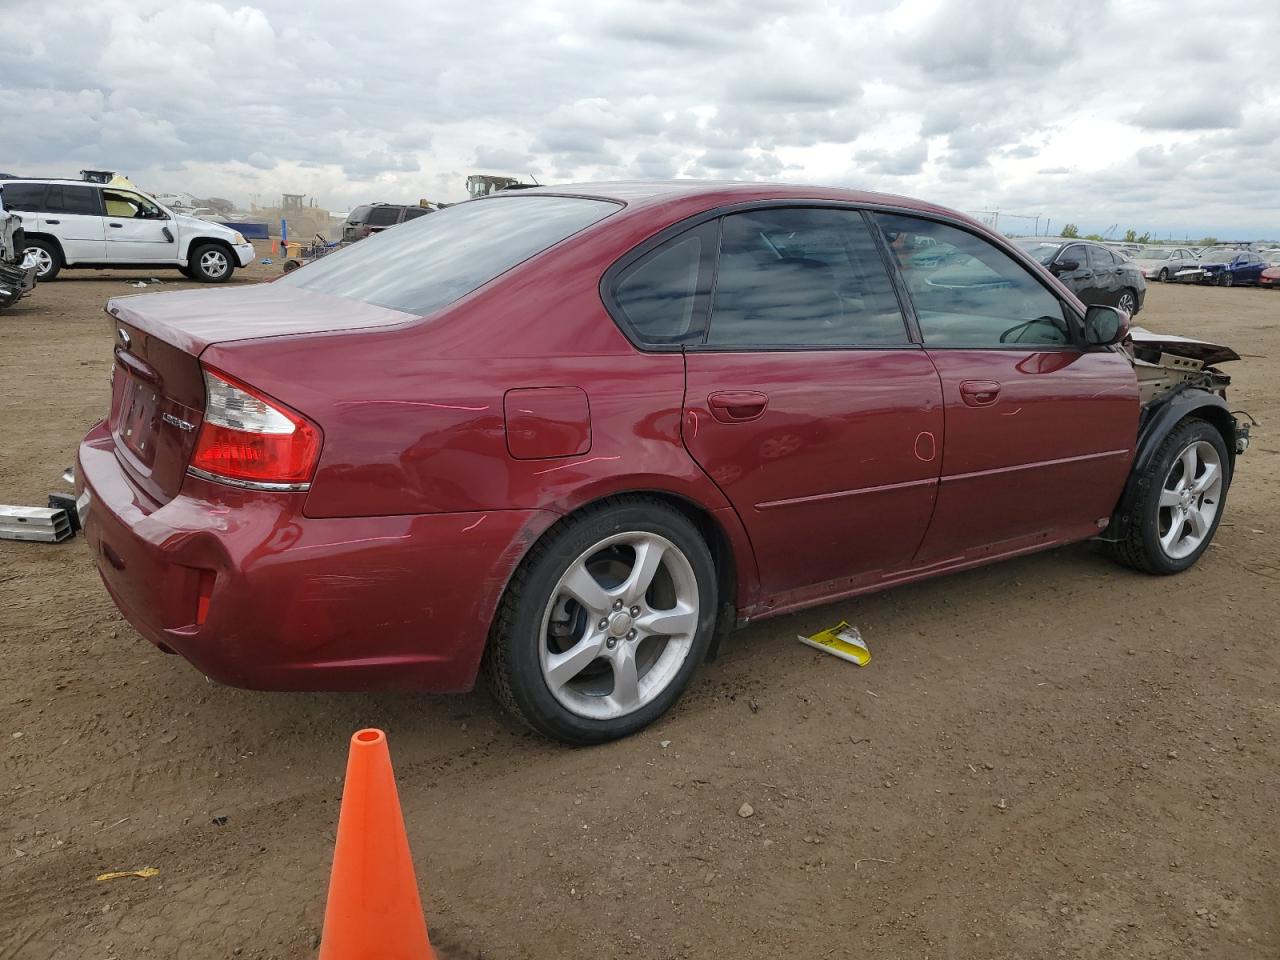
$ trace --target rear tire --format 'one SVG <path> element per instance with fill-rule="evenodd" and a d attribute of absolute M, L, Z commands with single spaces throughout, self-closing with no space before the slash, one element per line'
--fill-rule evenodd
<path fill-rule="evenodd" d="M 1194 564 L 1211 543 L 1221 519 L 1231 479 L 1231 462 L 1221 433 L 1209 422 L 1193 417 L 1180 422 L 1163 441 L 1145 472 L 1138 479 L 1140 492 L 1133 506 L 1130 526 L 1124 539 L 1111 545 L 1112 555 L 1118 562 L 1150 574 L 1167 575 L 1183 572 Z"/>
<path fill-rule="evenodd" d="M 222 283 L 230 279 L 235 269 L 235 261 L 226 248 L 216 244 L 202 244 L 194 249 L 189 256 L 188 268 L 192 271 L 193 278 L 201 282 L 210 283 Z"/>
<path fill-rule="evenodd" d="M 61 251 L 57 244 L 41 239 L 27 239 L 24 248 L 24 255 L 28 253 L 35 253 L 38 259 L 37 272 L 36 276 L 37 282 L 49 282 L 56 279 L 64 264 Z"/>
<path fill-rule="evenodd" d="M 1138 311 L 1138 301 L 1136 291 L 1126 287 L 1121 293 L 1116 304 L 1118 308 L 1126 311 L 1132 318 Z"/>
<path fill-rule="evenodd" d="M 604 500 L 561 522 L 532 548 L 511 579 L 495 617 L 486 654 L 486 669 L 495 697 L 515 718 L 544 736 L 575 745 L 597 744 L 627 736 L 655 721 L 679 699 L 708 650 L 716 619 L 717 585 L 713 560 L 705 542 L 691 520 L 664 502 L 646 496 Z"/>

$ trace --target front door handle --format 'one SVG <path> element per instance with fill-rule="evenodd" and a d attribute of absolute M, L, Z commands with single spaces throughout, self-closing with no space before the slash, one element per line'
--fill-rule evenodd
<path fill-rule="evenodd" d="M 993 404 L 997 400 L 1000 389 L 1000 384 L 994 381 L 982 380 L 970 380 L 960 383 L 960 394 L 965 404 L 972 406 L 985 406 Z"/>
<path fill-rule="evenodd" d="M 122 224 L 113 222 L 111 222 L 107 225 L 112 228 L 122 228 Z"/>
<path fill-rule="evenodd" d="M 46 219 L 44 222 L 49 225 L 60 225 L 60 220 L 56 219 Z"/>
<path fill-rule="evenodd" d="M 713 416 L 718 420 L 725 423 L 748 422 L 759 418 L 765 411 L 768 401 L 767 395 L 756 391 L 715 392 L 707 400 Z"/>

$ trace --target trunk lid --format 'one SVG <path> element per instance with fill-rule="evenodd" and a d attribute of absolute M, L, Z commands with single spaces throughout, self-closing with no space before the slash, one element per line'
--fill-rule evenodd
<path fill-rule="evenodd" d="M 159 504 L 166 503 L 179 493 L 203 418 L 206 391 L 199 356 L 211 344 L 235 340 L 380 327 L 417 320 L 415 316 L 352 300 L 271 284 L 221 290 L 191 290 L 116 298 L 107 303 L 107 312 L 113 319 L 114 361 L 111 408 L 107 422 L 115 441 L 115 455 L 142 491 Z"/>

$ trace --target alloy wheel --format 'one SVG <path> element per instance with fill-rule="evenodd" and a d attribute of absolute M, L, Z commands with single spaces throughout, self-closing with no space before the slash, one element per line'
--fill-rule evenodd
<path fill-rule="evenodd" d="M 53 259 L 50 253 L 44 248 L 35 246 L 25 248 L 24 253 L 25 257 L 35 255 L 37 271 L 36 273 L 37 279 L 42 279 L 52 270 L 53 264 Z"/>
<path fill-rule="evenodd" d="M 632 714 L 659 696 L 678 675 L 693 646 L 699 623 L 699 596 L 697 580 L 691 562 L 673 542 L 653 532 L 629 532 L 609 536 L 583 551 L 570 565 L 554 589 L 541 618 L 540 662 L 546 687 L 561 705 L 578 716 L 596 720 L 614 719 Z"/>
<path fill-rule="evenodd" d="M 226 254 L 218 250 L 207 250 L 200 258 L 200 265 L 203 272 L 208 276 L 214 278 L 220 277 L 226 273 L 229 265 Z"/>
<path fill-rule="evenodd" d="M 1211 532 L 1220 507 L 1224 474 L 1219 452 L 1210 442 L 1197 440 L 1187 446 L 1173 462 L 1162 485 L 1157 516 L 1159 542 L 1164 553 L 1173 559 L 1185 558 L 1199 549 Z"/>
<path fill-rule="evenodd" d="M 1124 292 L 1119 299 L 1118 306 L 1121 309 L 1132 315 L 1136 307 L 1136 300 L 1132 293 Z"/>

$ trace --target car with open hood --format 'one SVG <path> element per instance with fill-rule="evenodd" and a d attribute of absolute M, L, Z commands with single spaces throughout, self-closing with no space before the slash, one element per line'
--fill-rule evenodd
<path fill-rule="evenodd" d="M 573 743 L 595 743 L 635 732 L 667 711 L 736 625 L 1073 542 L 1099 538 L 1121 562 L 1153 574 L 1177 574 L 1198 561 L 1214 537 L 1248 432 L 1226 401 L 1228 348 L 1130 331 L 1127 311 L 1087 304 L 1019 246 L 964 215 L 922 201 L 832 188 L 684 181 L 544 187 L 467 201 L 340 250 L 266 284 L 113 298 L 108 305 L 114 362 L 110 410 L 78 448 L 76 493 L 87 497 L 86 540 L 108 593 L 141 635 L 221 682 L 262 689 L 463 691 L 484 668 L 501 703 L 536 731 Z"/>

